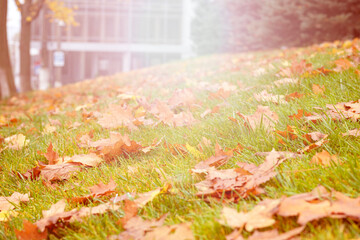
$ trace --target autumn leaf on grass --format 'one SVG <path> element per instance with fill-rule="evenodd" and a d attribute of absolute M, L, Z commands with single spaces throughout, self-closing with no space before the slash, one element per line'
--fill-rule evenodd
<path fill-rule="evenodd" d="M 292 120 L 299 120 L 303 118 L 303 117 L 307 117 L 311 116 L 311 113 L 309 113 L 305 111 L 302 109 L 298 109 L 298 110 L 297 114 L 290 115 L 289 118 Z"/>
<path fill-rule="evenodd" d="M 81 171 L 83 164 L 79 163 L 61 163 L 63 164 L 49 165 L 41 165 L 40 163 L 40 176 L 42 176 L 45 180 L 50 182 L 55 181 L 67 180 L 68 179 L 76 173 L 80 171 Z"/>
<path fill-rule="evenodd" d="M 272 151 L 266 158 L 264 162 L 258 166 L 247 163 L 238 163 L 240 168 L 234 169 L 218 170 L 210 168 L 208 171 L 208 175 L 206 175 L 205 180 L 196 184 L 195 185 L 199 191 L 196 195 L 199 197 L 207 198 L 210 197 L 238 202 L 241 198 L 245 198 L 251 194 L 258 195 L 264 191 L 259 186 L 266 182 L 276 175 L 275 168 L 288 158 L 283 156 L 282 154 L 275 151 Z"/>
<path fill-rule="evenodd" d="M 21 150 L 21 149 L 29 144 L 30 140 L 26 139 L 26 137 L 22 134 L 16 134 L 14 135 L 13 135 L 4 139 L 4 142 L 9 145 L 8 146 L 9 149 L 17 150 Z"/>
<path fill-rule="evenodd" d="M 360 129 L 352 129 L 354 130 L 349 130 L 348 132 L 341 134 L 344 136 L 349 136 L 360 137 Z"/>
<path fill-rule="evenodd" d="M 179 106 L 184 106 L 189 107 L 197 103 L 195 96 L 191 90 L 189 89 L 177 89 L 172 96 L 167 102 L 170 107 L 171 105 L 171 108 L 175 108 Z"/>
<path fill-rule="evenodd" d="M 269 93 L 265 90 L 263 90 L 263 91 L 257 94 L 254 94 L 254 97 L 257 101 L 262 102 L 271 102 L 277 104 L 284 104 L 286 103 L 284 95 L 274 95 L 270 93 Z"/>
<path fill-rule="evenodd" d="M 129 155 L 139 153 L 143 147 L 138 143 L 132 140 L 130 140 L 129 136 L 125 134 L 124 136 L 119 133 L 113 132 L 110 133 L 110 138 L 98 140 L 98 141 L 88 143 L 88 147 L 92 147 L 96 148 L 96 153 L 101 156 L 103 156 L 106 161 L 108 161 L 112 160 L 116 157 L 118 156 L 122 156 L 126 157 Z"/>
<path fill-rule="evenodd" d="M 316 84 L 312 84 L 312 90 L 314 94 L 318 94 L 323 95 L 325 91 L 325 86 L 321 86 Z"/>
<path fill-rule="evenodd" d="M 57 163 L 55 164 L 72 163 L 80 163 L 85 166 L 92 167 L 96 167 L 100 165 L 104 160 L 98 156 L 94 153 L 89 153 L 91 154 L 85 154 L 75 155 L 71 157 L 66 156 L 58 159 Z"/>
<path fill-rule="evenodd" d="M 305 228 L 305 226 L 301 226 L 290 230 L 290 231 L 279 234 L 278 230 L 277 229 L 260 232 L 261 231 L 256 231 L 247 239 L 250 240 L 289 240 L 294 238 L 295 236 L 300 234 Z"/>
<path fill-rule="evenodd" d="M 53 149 L 53 146 L 51 142 L 50 143 L 47 149 L 47 152 L 45 153 L 38 152 L 38 154 L 40 154 L 44 156 L 48 161 L 48 164 L 51 165 L 55 164 L 58 160 L 59 156 Z"/>
<path fill-rule="evenodd" d="M 149 220 L 143 220 L 140 216 L 136 216 L 128 220 L 122 227 L 126 230 L 121 233 L 117 235 L 112 235 L 107 238 L 110 240 L 117 240 L 130 239 L 139 240 L 144 239 L 146 233 L 152 231 L 152 230 L 162 226 L 167 216 L 167 215 L 168 214 L 164 215 L 159 219 Z"/>
<path fill-rule="evenodd" d="M 244 212 L 239 212 L 235 209 L 227 207 L 224 207 L 221 214 L 221 218 L 219 222 L 224 225 L 228 225 L 232 228 L 241 228 L 245 227 L 247 231 L 251 232 L 255 229 L 263 228 L 271 226 L 276 222 L 273 216 L 276 213 L 282 199 L 273 200 L 267 199 L 258 204 L 250 211 L 246 213 Z"/>
<path fill-rule="evenodd" d="M 287 129 L 285 131 L 281 131 L 277 130 L 274 132 L 282 137 L 278 137 L 279 144 L 280 143 L 284 145 L 286 144 L 283 139 L 283 138 L 285 139 L 294 140 L 298 138 L 297 133 L 294 129 L 294 127 L 289 125 L 287 125 Z"/>
<path fill-rule="evenodd" d="M 306 95 L 296 92 L 289 94 L 285 96 L 285 100 L 288 102 L 298 98 L 301 98 L 305 96 Z"/>
<path fill-rule="evenodd" d="M 328 217 L 337 219 L 342 218 L 348 218 L 354 220 L 352 221 L 360 222 L 360 203 L 359 205 L 360 198 L 352 198 L 348 197 L 342 193 L 333 190 L 330 194 L 324 187 L 320 186 L 309 193 L 300 194 L 289 197 L 284 199 L 281 203 L 277 214 L 284 217 L 298 216 L 297 223 L 301 225 L 304 225 L 314 220 L 318 220 L 322 218 Z"/>
<path fill-rule="evenodd" d="M 318 132 L 311 132 L 313 133 L 308 133 L 304 135 L 304 138 L 308 141 L 304 141 L 305 144 L 311 143 L 310 144 L 303 148 L 298 150 L 298 153 L 302 154 L 303 153 L 308 152 L 319 147 L 328 142 L 327 138 L 328 136 L 329 135 Z"/>
<path fill-rule="evenodd" d="M 350 69 L 349 68 L 353 67 L 353 63 L 351 62 L 347 59 L 343 58 L 339 59 L 338 59 L 334 61 L 334 62 L 336 66 L 334 69 L 334 71 L 339 72 L 346 70 Z"/>
<path fill-rule="evenodd" d="M 156 228 L 151 231 L 146 233 L 145 237 L 142 239 L 147 240 L 155 240 L 153 239 L 160 240 L 195 240 L 195 238 L 190 227 L 190 223 L 183 223 L 174 225 L 167 226 L 169 225 L 160 226 Z"/>
<path fill-rule="evenodd" d="M 277 123 L 279 118 L 277 114 L 276 113 L 271 111 L 269 107 L 265 106 L 261 106 L 259 105 L 255 113 L 251 115 L 244 115 L 240 113 L 236 113 L 245 121 L 245 126 L 247 126 L 252 129 L 254 129 L 261 126 L 261 125 L 265 127 L 265 128 L 269 130 L 274 128 L 275 124 Z"/>
<path fill-rule="evenodd" d="M 107 196 L 108 196 L 113 193 L 114 193 L 117 186 L 114 180 L 112 180 L 106 185 L 101 182 L 89 188 L 91 194 L 85 196 L 79 197 L 74 197 L 68 200 L 72 201 L 70 202 L 80 203 L 84 204 L 94 200 L 96 198 Z"/>
<path fill-rule="evenodd" d="M 340 164 L 340 162 L 337 156 L 335 155 L 329 155 L 331 154 L 324 150 L 321 152 L 317 153 L 312 157 L 311 162 L 312 163 L 325 166 L 329 166 L 333 163 L 334 164 Z"/>
<path fill-rule="evenodd" d="M 126 127 L 130 129 L 131 130 L 135 130 L 138 128 L 132 123 L 135 119 L 132 113 L 132 109 L 130 107 L 124 108 L 120 106 L 111 106 L 110 108 L 106 110 L 107 112 L 100 118 L 99 118 L 98 122 L 102 127 L 110 129 L 113 128 L 117 128 Z"/>
<path fill-rule="evenodd" d="M 11 196 L 7 197 L 0 197 L 0 212 L 7 211 L 15 209 L 15 206 L 20 204 L 22 202 L 28 202 L 29 200 L 29 195 L 27 194 L 23 194 L 16 192 L 14 192 Z"/>
<path fill-rule="evenodd" d="M 231 91 L 223 90 L 225 89 L 221 88 L 216 92 L 212 93 L 209 94 L 209 98 L 212 99 L 227 99 L 232 93 Z"/>
<path fill-rule="evenodd" d="M 94 207 L 83 207 L 70 217 L 70 222 L 78 221 L 82 221 L 82 218 L 94 215 L 102 214 L 111 211 L 116 211 L 120 209 L 120 206 L 116 205 L 112 202 L 108 202 L 104 203 Z"/>
<path fill-rule="evenodd" d="M 208 172 L 210 168 L 216 168 L 223 165 L 227 163 L 229 159 L 233 156 L 233 151 L 231 150 L 227 152 L 224 152 L 221 148 L 218 143 L 216 143 L 215 148 L 215 155 L 210 157 L 206 160 L 202 161 L 195 165 L 193 169 L 191 169 L 191 172 L 197 174 L 206 173 Z"/>
<path fill-rule="evenodd" d="M 23 220 L 23 230 L 21 230 L 15 229 L 15 234 L 18 240 L 46 240 L 48 235 L 48 232 L 46 231 L 40 232 L 35 224 L 32 223 L 26 220 Z"/>
<path fill-rule="evenodd" d="M 201 115 L 200 114 L 201 118 L 205 118 L 207 115 L 217 113 L 220 111 L 220 105 L 217 105 L 211 109 L 206 109 Z"/>
<path fill-rule="evenodd" d="M 274 82 L 275 85 L 279 87 L 279 86 L 283 85 L 298 84 L 299 84 L 299 80 L 294 78 L 285 78 L 275 81 Z"/>
<path fill-rule="evenodd" d="M 50 124 L 46 124 L 44 128 L 43 129 L 43 135 L 50 134 L 56 132 L 57 128 L 57 127 Z"/>

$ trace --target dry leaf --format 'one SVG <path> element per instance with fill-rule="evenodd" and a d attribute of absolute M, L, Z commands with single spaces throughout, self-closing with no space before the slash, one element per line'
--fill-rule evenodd
<path fill-rule="evenodd" d="M 8 144 L 8 148 L 11 149 L 16 150 L 20 150 L 24 147 L 27 146 L 30 141 L 31 140 L 27 140 L 25 136 L 22 134 L 17 134 L 13 135 L 4 139 L 5 143 Z"/>
<path fill-rule="evenodd" d="M 312 90 L 314 94 L 319 94 L 323 95 L 325 91 L 325 86 L 322 86 L 315 84 L 312 85 Z"/>
<path fill-rule="evenodd" d="M 74 197 L 70 199 L 71 202 L 80 203 L 84 204 L 90 201 L 91 201 L 95 198 L 97 198 L 105 196 L 109 196 L 110 194 L 114 193 L 117 186 L 114 180 L 112 180 L 106 185 L 101 182 L 89 188 L 90 190 L 91 194 L 85 196 L 79 197 Z"/>
<path fill-rule="evenodd" d="M 341 134 L 344 136 L 351 136 L 360 137 L 360 129 L 352 129 L 354 130 L 349 130 L 348 132 Z"/>
<path fill-rule="evenodd" d="M 315 154 L 312 158 L 311 163 L 312 163 L 325 166 L 329 166 L 333 163 L 334 164 L 340 164 L 340 162 L 336 155 L 330 155 L 327 151 L 323 150 L 324 151 Z"/>
<path fill-rule="evenodd" d="M 7 197 L 0 197 L 0 211 L 6 211 L 10 210 L 15 209 L 15 206 L 20 204 L 22 202 L 28 202 L 29 200 L 29 195 L 27 194 L 23 194 L 16 192 L 14 192 L 11 196 Z"/>
<path fill-rule="evenodd" d="M 252 115 L 242 115 L 241 113 L 237 113 L 239 116 L 245 120 L 245 125 L 252 129 L 254 129 L 260 126 L 261 125 L 265 127 L 267 129 L 272 129 L 278 121 L 279 117 L 276 113 L 271 111 L 269 107 L 265 106 L 258 106 L 256 112 Z"/>
<path fill-rule="evenodd" d="M 48 235 L 47 231 L 41 232 L 40 233 L 36 225 L 26 220 L 24 220 L 23 222 L 24 228 L 23 226 L 23 230 L 19 230 L 15 229 L 15 234 L 18 240 L 46 240 Z"/>

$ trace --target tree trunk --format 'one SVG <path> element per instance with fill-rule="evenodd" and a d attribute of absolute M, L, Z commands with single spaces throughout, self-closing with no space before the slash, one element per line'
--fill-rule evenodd
<path fill-rule="evenodd" d="M 0 56 L 0 68 L 4 73 L 5 77 L 10 93 L 10 95 L 14 95 L 16 92 L 16 88 L 14 82 L 14 77 L 13 73 L 10 59 L 8 43 L 7 36 L 7 30 L 6 26 L 7 20 L 7 0 L 0 0 L 0 47 L 1 51 Z"/>
<path fill-rule="evenodd" d="M 49 63 L 49 52 L 47 46 L 48 42 L 48 38 L 49 22 L 46 18 L 48 10 L 48 6 L 44 6 L 43 10 L 42 11 L 42 29 L 41 50 L 41 67 L 39 76 L 40 88 L 41 89 L 45 90 L 45 89 L 49 88 L 50 84 Z"/>
<path fill-rule="evenodd" d="M 20 69 L 21 91 L 23 92 L 27 92 L 32 90 L 31 81 L 31 57 L 30 53 L 31 33 L 31 23 L 32 19 L 27 19 L 30 15 L 30 8 L 33 0 L 25 0 L 22 7 L 21 12 L 21 22 L 20 45 Z"/>

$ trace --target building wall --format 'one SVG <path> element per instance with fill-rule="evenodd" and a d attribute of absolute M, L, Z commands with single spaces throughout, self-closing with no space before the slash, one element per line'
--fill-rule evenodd
<path fill-rule="evenodd" d="M 75 18 L 80 26 L 71 26 L 61 27 L 55 22 L 50 24 L 48 48 L 51 52 L 57 49 L 59 40 L 61 41 L 60 49 L 65 52 L 65 66 L 62 70 L 62 75 L 69 83 L 87 78 L 92 78 L 98 75 L 104 75 L 146 67 L 190 56 L 190 27 L 191 9 L 190 0 L 70 0 L 64 0 L 68 6 L 76 6 L 76 14 Z M 33 47 L 40 48 L 42 32 L 42 22 L 48 20 L 41 16 L 33 25 Z"/>

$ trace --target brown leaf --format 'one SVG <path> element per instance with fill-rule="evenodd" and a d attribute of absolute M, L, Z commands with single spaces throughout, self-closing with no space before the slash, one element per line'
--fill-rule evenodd
<path fill-rule="evenodd" d="M 262 232 L 256 231 L 247 239 L 250 240 L 286 240 L 293 239 L 293 237 L 300 234 L 305 228 L 305 226 L 302 226 L 295 228 L 287 232 L 281 234 L 280 235 L 276 229 Z"/>
<path fill-rule="evenodd" d="M 145 237 L 142 239 L 147 240 L 155 240 L 153 239 L 160 240 L 193 240 L 195 239 L 188 223 L 184 223 L 175 225 L 167 226 L 162 226 L 158 227 L 151 231 L 146 233 Z"/>
<path fill-rule="evenodd" d="M 284 104 L 286 103 L 284 95 L 274 95 L 270 93 L 269 93 L 265 90 L 263 90 L 263 91 L 257 94 L 254 94 L 254 98 L 258 101 L 271 102 L 277 104 Z"/>
<path fill-rule="evenodd" d="M 78 221 L 82 221 L 82 218 L 94 215 L 101 214 L 105 213 L 109 211 L 116 211 L 121 208 L 119 207 L 121 206 L 116 205 L 111 202 L 107 202 L 94 207 L 83 207 L 74 214 L 72 216 L 70 219 L 70 222 Z"/>
<path fill-rule="evenodd" d="M 237 201 L 242 198 L 245 198 L 251 194 L 257 195 L 263 192 L 259 185 L 267 181 L 276 175 L 275 168 L 291 156 L 284 157 L 282 154 L 275 151 L 272 151 L 266 158 L 264 162 L 257 167 L 255 165 L 246 163 L 239 163 L 240 168 L 236 169 L 218 170 L 211 168 L 208 169 L 208 174 L 205 178 L 205 180 L 196 184 L 195 185 L 199 191 L 196 196 L 207 198 L 208 197 L 213 197 L 221 199 L 228 199 L 232 201 Z"/>
<path fill-rule="evenodd" d="M 265 106 L 258 106 L 256 112 L 252 115 L 242 115 L 241 113 L 237 113 L 239 116 L 245 120 L 245 125 L 252 129 L 254 129 L 258 127 L 262 124 L 266 129 L 272 129 L 278 121 L 278 115 L 274 112 L 271 111 L 269 107 Z"/>
<path fill-rule="evenodd" d="M 278 86 L 284 85 L 297 84 L 299 83 L 299 80 L 294 78 L 285 78 L 275 81 L 274 82 L 275 85 Z"/>
<path fill-rule="evenodd" d="M 6 211 L 10 210 L 15 209 L 15 205 L 19 205 L 22 202 L 28 202 L 29 200 L 29 195 L 27 194 L 23 194 L 16 192 L 14 192 L 11 196 L 7 197 L 0 197 L 0 211 Z"/>
<path fill-rule="evenodd" d="M 50 181 L 57 181 L 66 180 L 68 179 L 77 172 L 81 170 L 82 168 L 81 169 L 82 164 L 80 163 L 64 163 L 62 164 L 41 166 L 40 169 L 41 169 L 40 176 L 42 176 L 45 180 Z"/>
<path fill-rule="evenodd" d="M 39 231 L 36 225 L 26 220 L 24 220 L 23 223 L 24 227 L 23 230 L 19 230 L 15 229 L 15 234 L 18 240 L 46 240 L 48 235 L 47 231 L 39 232 Z"/>
<path fill-rule="evenodd" d="M 327 139 L 328 135 L 318 132 L 313 132 L 311 133 L 305 134 L 304 137 L 307 141 L 311 143 L 311 144 L 300 150 L 298 150 L 298 153 L 302 154 L 303 153 L 308 152 L 319 147 L 328 142 Z"/>
<path fill-rule="evenodd" d="M 72 211 L 65 212 L 66 203 L 65 200 L 61 200 L 51 206 L 49 210 L 46 210 L 42 211 L 43 217 L 42 219 L 38 220 L 35 224 L 39 230 L 43 232 L 45 230 L 48 228 L 53 228 L 60 220 L 64 222 L 64 221 L 68 221 L 77 211 L 76 209 L 70 210 Z"/>
<path fill-rule="evenodd" d="M 163 215 L 160 219 L 156 220 L 143 220 L 140 216 L 136 216 L 130 219 L 126 222 L 123 227 L 126 230 L 118 235 L 113 235 L 108 238 L 111 240 L 119 240 L 128 239 L 139 240 L 144 239 L 145 234 L 150 231 L 157 227 L 161 227 L 163 224 L 167 216 L 167 214 Z"/>
<path fill-rule="evenodd" d="M 138 212 L 138 208 L 137 204 L 133 201 L 132 201 L 125 199 L 124 202 L 124 212 L 125 216 L 118 221 L 117 223 L 122 225 L 123 226 L 132 218 L 136 216 Z"/>
<path fill-rule="evenodd" d="M 352 129 L 354 130 L 349 130 L 348 132 L 341 134 L 344 136 L 351 136 L 360 137 L 360 129 Z"/>
<path fill-rule="evenodd" d="M 274 200 L 266 199 L 254 207 L 251 211 L 246 213 L 242 212 L 238 213 L 235 209 L 226 207 L 223 208 L 221 216 L 221 224 L 230 226 L 232 228 L 241 228 L 245 227 L 246 230 L 250 232 L 256 229 L 263 228 L 271 226 L 276 222 L 273 218 L 273 216 L 277 211 L 277 209 L 281 203 L 281 199 Z"/>
<path fill-rule="evenodd" d="M 319 94 L 323 95 L 325 91 L 325 86 L 322 86 L 315 84 L 312 85 L 312 90 L 314 94 Z"/>
<path fill-rule="evenodd" d="M 296 92 L 293 93 L 289 94 L 285 96 L 285 100 L 288 102 L 297 98 L 301 98 L 306 95 Z"/>
<path fill-rule="evenodd" d="M 53 146 L 51 142 L 50 141 L 49 147 L 48 145 L 47 152 L 45 153 L 40 153 L 48 160 L 48 164 L 51 165 L 55 164 L 57 161 L 59 157 L 59 155 L 54 151 L 53 150 Z"/>
<path fill-rule="evenodd" d="M 288 117 L 292 120 L 299 120 L 303 118 L 303 117 L 307 117 L 311 116 L 311 114 L 307 112 L 302 109 L 298 109 L 298 113 L 296 114 L 291 115 Z"/>
<path fill-rule="evenodd" d="M 177 89 L 172 96 L 168 101 L 168 106 L 169 104 L 172 108 L 180 106 L 185 106 L 189 107 L 192 105 L 196 104 L 196 100 L 195 96 L 190 89 Z"/>
<path fill-rule="evenodd" d="M 104 160 L 95 154 L 93 153 L 89 153 L 91 154 L 85 154 L 75 155 L 71 157 L 64 157 L 60 160 L 56 163 L 58 164 L 69 163 L 80 163 L 85 166 L 93 167 L 97 167 L 98 165 L 104 161 Z"/>
<path fill-rule="evenodd" d="M 74 197 L 70 199 L 71 202 L 80 203 L 84 204 L 88 202 L 94 200 L 92 199 L 97 198 L 110 195 L 110 194 L 114 193 L 117 186 L 117 185 L 114 180 L 112 180 L 106 185 L 101 182 L 89 188 L 91 193 L 91 194 L 85 196 L 79 197 Z"/>
<path fill-rule="evenodd" d="M 315 154 L 312 158 L 311 163 L 312 163 L 325 166 L 329 166 L 332 164 L 330 163 L 336 164 L 340 164 L 340 162 L 336 155 L 330 155 L 327 151 L 323 150 L 324 151 Z"/>
<path fill-rule="evenodd" d="M 13 135 L 4 139 L 4 142 L 8 144 L 8 148 L 11 149 L 16 150 L 20 150 L 24 147 L 28 145 L 29 142 L 23 134 L 15 134 L 17 135 Z"/>
<path fill-rule="evenodd" d="M 110 129 L 112 128 L 116 128 L 127 127 L 131 130 L 135 130 L 138 128 L 132 123 L 135 119 L 132 113 L 132 111 L 129 107 L 125 108 L 124 108 L 120 106 L 112 106 L 106 110 L 107 112 L 100 118 L 99 118 L 98 122 L 102 127 Z"/>

